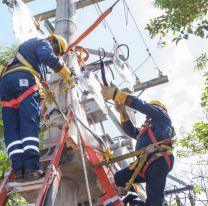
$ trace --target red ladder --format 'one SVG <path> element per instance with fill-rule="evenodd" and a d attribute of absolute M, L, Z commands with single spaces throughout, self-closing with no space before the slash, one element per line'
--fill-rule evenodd
<path fill-rule="evenodd" d="M 105 193 L 100 199 L 100 203 L 104 205 L 102 206 L 121 206 L 121 204 L 118 196 L 114 186 L 112 185 L 104 168 L 104 166 L 98 166 L 100 167 L 95 167 L 95 171 L 98 178 L 102 186 Z M 84 147 L 92 164 L 95 165 L 101 162 L 100 157 L 99 159 L 98 155 L 92 147 L 85 145 L 83 139 L 82 140 L 82 144 Z"/>
<path fill-rule="evenodd" d="M 55 149 L 53 155 L 46 173 L 37 199 L 34 206 L 45 206 L 49 205 L 51 206 L 54 204 L 58 190 L 59 185 L 61 178 L 61 171 L 59 165 L 61 157 L 65 142 L 68 136 L 68 132 L 70 124 L 73 118 L 73 113 L 71 112 L 68 120 L 64 126 L 61 133 L 59 142 Z M 95 167 L 95 172 L 102 186 L 105 193 L 100 199 L 100 203 L 104 206 L 121 206 L 118 196 L 115 189 L 109 180 L 108 176 L 105 171 L 104 166 Z M 1 185 L 0 190 L 0 206 L 4 206 L 8 199 L 8 194 L 7 183 L 12 182 L 15 176 L 14 172 L 11 169 L 5 177 Z M 93 148 L 85 144 L 82 139 L 82 143 L 88 155 L 90 161 L 95 165 L 101 161 Z"/>

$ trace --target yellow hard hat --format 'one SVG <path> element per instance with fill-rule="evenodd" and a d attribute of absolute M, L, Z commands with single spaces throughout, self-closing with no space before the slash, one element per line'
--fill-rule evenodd
<path fill-rule="evenodd" d="M 47 37 L 49 38 L 53 38 L 57 40 L 59 48 L 60 51 L 58 56 L 62 55 L 65 51 L 66 53 L 66 51 L 68 47 L 68 45 L 66 41 L 62 36 L 55 34 L 51 34 Z"/>
<path fill-rule="evenodd" d="M 163 108 L 167 113 L 167 109 L 165 105 L 158 101 L 154 100 L 152 101 L 150 101 L 149 104 L 155 105 L 160 107 Z"/>

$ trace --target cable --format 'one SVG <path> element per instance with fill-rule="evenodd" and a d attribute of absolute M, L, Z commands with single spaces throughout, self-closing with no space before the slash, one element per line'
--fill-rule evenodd
<path fill-rule="evenodd" d="M 86 165 L 85 160 L 83 148 L 81 142 L 81 133 L 78 125 L 75 119 L 74 118 L 74 122 L 76 126 L 78 133 L 77 137 L 78 141 L 78 144 L 80 148 L 81 157 L 83 168 L 85 180 L 87 192 L 89 202 L 89 206 L 92 206 L 92 199 L 91 195 L 89 182 L 88 177 Z"/>
<path fill-rule="evenodd" d="M 117 43 L 117 41 L 113 32 L 106 19 L 104 19 L 103 22 L 105 22 L 106 26 L 111 34 L 115 43 Z M 97 1 L 96 3 L 94 0 L 90 0 L 95 4 L 93 4 L 98 14 L 99 15 L 103 13 Z M 96 7 L 97 4 L 97 8 Z M 98 8 L 98 10 L 96 9 Z"/>
<path fill-rule="evenodd" d="M 117 52 L 119 53 L 118 50 L 119 49 L 122 47 L 126 48 L 127 53 L 126 57 L 122 57 L 124 56 L 120 57 L 118 53 L 118 55 L 121 60 L 122 58 L 122 61 L 127 61 L 129 58 L 129 47 L 125 44 L 121 44 L 117 46 L 116 51 Z"/>
<path fill-rule="evenodd" d="M 128 11 L 130 14 L 132 18 L 138 32 L 146 48 L 147 54 L 148 52 L 148 57 L 133 71 L 130 65 L 129 64 L 129 68 L 132 70 L 132 74 L 133 74 L 137 77 L 135 73 L 136 73 L 136 71 L 144 65 L 149 58 L 151 58 L 156 68 L 154 69 L 157 69 L 159 73 L 160 76 L 162 73 L 157 64 L 149 49 L 147 44 L 140 30 L 132 13 L 128 5 L 125 0 L 123 0 L 123 3 L 125 7 L 126 5 L 127 11 L 125 12 L 126 23 L 127 21 L 127 13 L 126 13 Z M 107 21 L 106 20 L 105 18 L 104 21 L 112 36 L 115 43 L 118 44 L 118 42 L 115 37 L 115 36 L 112 31 L 112 30 L 109 25 Z M 102 13 L 102 12 L 98 3 L 96 1 L 96 4 L 98 8 L 100 13 Z M 125 82 L 121 82 L 119 85 L 119 86 L 123 84 Z M 97 12 L 99 11 L 96 8 L 95 3 L 94 5 Z M 91 0 L 91 1 L 95 2 L 92 0 Z"/>
<path fill-rule="evenodd" d="M 119 45 L 118 41 L 117 41 L 115 36 L 113 32 L 106 19 L 102 20 L 104 21 L 107 27 L 110 32 L 115 43 L 115 45 Z M 102 14 L 103 13 L 98 3 L 98 2 L 94 2 L 94 0 L 90 0 L 94 3 L 95 3 L 94 5 L 94 7 L 96 3 L 97 6 L 99 10 L 100 14 L 99 14 L 97 9 L 96 8 L 96 7 L 95 8 L 96 10 L 99 15 Z M 129 64 L 129 67 L 132 72 L 133 70 Z M 119 2 L 118 0 L 117 2 Z"/>
<path fill-rule="evenodd" d="M 137 98 L 141 96 L 141 95 L 145 90 L 144 88 L 137 96 Z"/>
<path fill-rule="evenodd" d="M 149 55 L 137 68 L 133 71 L 133 74 L 141 68 L 147 61 L 150 57 Z"/>
<path fill-rule="evenodd" d="M 136 71 L 138 71 L 147 61 L 150 58 L 150 56 L 147 57 L 135 70 L 131 73 L 135 75 Z M 124 82 L 123 80 L 121 83 L 119 83 L 118 87 L 121 86 Z M 137 76 L 136 76 L 137 77 Z M 138 78 L 137 78 L 138 79 Z"/>
<path fill-rule="evenodd" d="M 146 42 L 139 28 L 133 15 L 127 3 L 126 4 L 126 0 L 123 0 L 123 1 L 127 8 L 131 16 L 137 30 L 146 48 L 146 50 L 148 54 L 151 58 L 156 68 L 155 69 L 159 70 L 157 71 L 161 73 L 161 71 L 158 66 L 154 58 L 150 52 L 150 51 Z"/>
<path fill-rule="evenodd" d="M 128 24 L 128 15 L 129 13 L 127 9 L 126 8 L 124 1 L 122 1 L 124 6 L 124 11 L 126 23 L 127 26 Z"/>
<path fill-rule="evenodd" d="M 75 120 L 76 120 L 89 132 L 104 146 L 105 149 L 106 147 L 106 145 L 102 139 L 102 138 L 97 135 L 93 132 L 92 131 L 92 130 L 83 123 L 79 118 L 75 117 L 74 116 Z M 72 111 L 74 111 L 73 109 Z"/>
<path fill-rule="evenodd" d="M 200 200 L 197 196 L 193 195 L 193 196 L 196 200 L 197 201 L 201 202 L 203 205 L 207 206 L 207 204 L 206 204 L 208 201 L 208 200 Z M 186 194 L 188 193 L 184 192 L 182 192 Z"/>

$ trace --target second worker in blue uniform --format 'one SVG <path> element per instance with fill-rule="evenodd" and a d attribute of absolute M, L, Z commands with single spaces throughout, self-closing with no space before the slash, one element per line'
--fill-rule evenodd
<path fill-rule="evenodd" d="M 122 127 L 125 133 L 129 136 L 137 140 L 136 145 L 136 151 L 145 148 L 151 145 L 159 145 L 157 144 L 165 145 L 169 148 L 171 148 L 171 139 L 174 133 L 174 129 L 166 108 L 163 104 L 158 101 L 153 101 L 148 103 L 126 93 L 114 87 L 103 86 L 102 93 L 105 98 L 114 100 L 116 109 L 120 114 L 120 119 Z M 174 160 L 172 153 L 167 154 L 166 150 L 161 152 L 154 150 L 148 154 L 147 159 L 140 172 L 133 181 L 136 183 L 146 183 L 146 190 L 147 198 L 145 202 L 138 199 L 136 193 L 131 193 L 135 191 L 133 186 L 130 188 L 131 194 L 127 195 L 123 202 L 132 206 L 162 206 L 164 199 L 164 192 L 166 181 L 167 176 L 173 166 Z M 134 172 L 135 171 L 127 167 L 117 172 L 114 177 L 116 185 L 120 187 L 124 188 L 131 178 Z M 140 128 L 136 128 L 132 123 L 126 110 L 125 106 L 127 106 L 145 115 L 146 115 L 146 121 L 144 125 Z"/>

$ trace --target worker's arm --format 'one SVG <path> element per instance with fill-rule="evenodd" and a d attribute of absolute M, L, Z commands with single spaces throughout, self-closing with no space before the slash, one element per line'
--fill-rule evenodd
<path fill-rule="evenodd" d="M 139 133 L 138 128 L 137 128 L 132 124 L 131 120 L 127 120 L 129 121 L 121 122 L 121 125 L 123 130 L 128 136 L 134 138 L 135 140 L 138 134 Z"/>
<path fill-rule="evenodd" d="M 168 114 L 163 110 L 157 106 L 150 104 L 147 103 L 147 102 L 137 98 L 137 97 L 130 95 L 127 93 L 122 91 L 115 87 L 111 87 L 105 86 L 102 89 L 102 95 L 108 99 L 112 99 L 115 101 L 125 105 L 148 116 L 151 117 L 153 117 L 169 119 Z"/>
<path fill-rule="evenodd" d="M 120 115 L 120 120 L 122 128 L 127 135 L 131 137 L 136 139 L 136 137 L 138 134 L 138 130 L 132 123 L 126 110 L 126 106 L 122 104 L 120 104 L 116 102 L 115 103 L 115 109 Z"/>
<path fill-rule="evenodd" d="M 45 39 L 40 39 L 38 42 L 37 48 L 36 50 L 36 54 L 40 62 L 54 70 L 54 72 L 58 72 L 62 69 L 63 65 L 63 64 L 59 59 L 54 53 L 52 48 L 48 41 Z"/>
<path fill-rule="evenodd" d="M 130 95 L 128 95 L 124 103 L 126 105 L 133 109 L 138 111 L 150 117 L 155 117 L 167 119 L 166 118 L 170 119 L 169 118 L 167 112 L 164 111 L 164 110 L 157 106 L 147 103 L 147 102 Z"/>
<path fill-rule="evenodd" d="M 54 70 L 54 72 L 58 73 L 64 80 L 65 88 L 68 89 L 72 88 L 75 86 L 75 82 L 74 77 L 73 77 L 71 72 L 66 65 L 62 62 L 60 60 L 54 53 L 51 46 L 47 40 L 43 39 L 41 39 L 37 48 L 36 53 L 41 63 L 42 63 L 48 66 Z"/>

